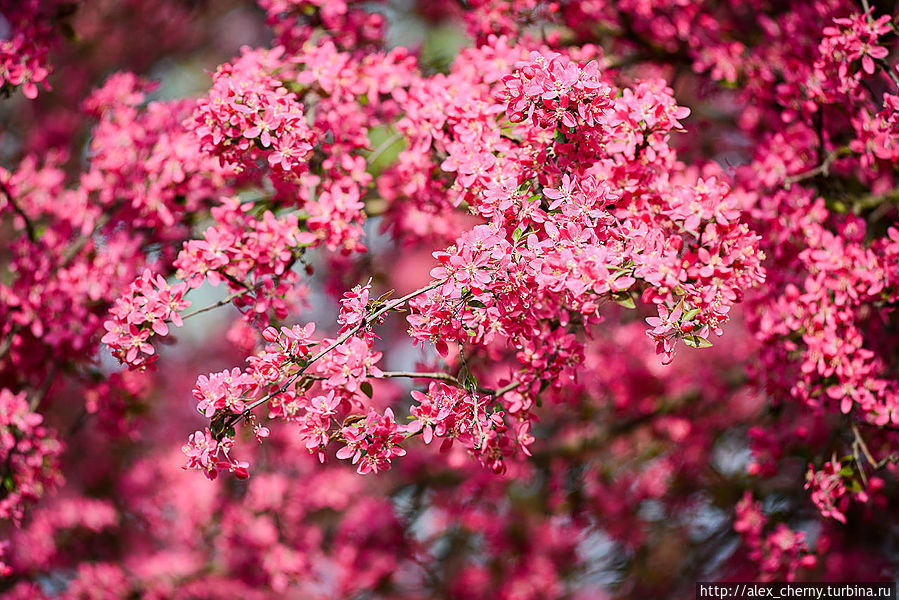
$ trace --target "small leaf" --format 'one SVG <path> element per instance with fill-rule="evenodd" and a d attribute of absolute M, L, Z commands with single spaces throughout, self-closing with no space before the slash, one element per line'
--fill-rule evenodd
<path fill-rule="evenodd" d="M 617 293 L 612 295 L 612 298 L 616 303 L 629 309 L 635 309 L 636 305 L 631 295 L 625 292 Z"/>
<path fill-rule="evenodd" d="M 373 389 L 371 383 L 367 381 L 365 381 L 360 384 L 361 391 L 370 399 L 373 397 Z"/>
<path fill-rule="evenodd" d="M 520 226 L 515 229 L 515 230 L 512 235 L 512 238 L 514 242 L 518 242 L 519 240 L 522 236 L 524 232 L 524 231 L 521 226 Z"/>
<path fill-rule="evenodd" d="M 713 345 L 710 341 L 705 338 L 698 336 L 685 336 L 684 339 L 685 344 L 692 347 L 699 348 L 703 348 L 712 347 Z"/>

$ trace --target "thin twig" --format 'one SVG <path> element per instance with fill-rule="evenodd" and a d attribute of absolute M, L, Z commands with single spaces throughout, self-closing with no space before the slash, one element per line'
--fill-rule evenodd
<path fill-rule="evenodd" d="M 858 444 L 863 453 L 865 457 L 872 466 L 876 465 L 878 461 L 874 459 L 862 437 L 856 425 L 852 424 L 851 428 L 854 435 L 856 443 Z"/>
<path fill-rule="evenodd" d="M 0 360 L 8 353 L 11 348 L 14 338 L 18 333 L 20 329 L 20 325 L 18 323 L 14 323 L 11 327 L 8 335 L 4 338 L 0 344 Z"/>
<path fill-rule="evenodd" d="M 788 190 L 793 184 L 822 175 L 827 176 L 831 166 L 836 160 L 852 153 L 848 147 L 843 147 L 835 151 L 828 153 L 822 162 L 815 167 L 801 173 L 790 176 L 784 178 L 783 184 Z"/>
<path fill-rule="evenodd" d="M 894 452 L 879 461 L 877 461 L 869 450 L 855 423 L 854 422 L 851 426 L 855 438 L 855 442 L 860 447 L 866 459 L 874 470 L 879 470 L 887 464 L 896 464 L 899 460 L 899 456 Z"/>
<path fill-rule="evenodd" d="M 514 390 L 519 387 L 522 383 L 514 381 L 492 392 L 493 399 L 498 399 L 507 393 Z"/>
<path fill-rule="evenodd" d="M 899 88 L 899 78 L 893 68 L 888 64 L 884 58 L 877 58 L 876 61 L 883 69 L 890 78 L 896 87 Z"/>
<path fill-rule="evenodd" d="M 381 373 L 383 378 L 402 378 L 425 379 L 430 379 L 444 381 L 451 383 L 458 387 L 463 387 L 460 381 L 455 377 L 447 373 L 439 372 L 420 372 L 398 371 L 385 371 Z"/>
<path fill-rule="evenodd" d="M 54 380 L 57 371 L 59 367 L 59 362 L 54 360 L 41 386 L 35 393 L 29 402 L 29 408 L 31 412 L 35 412 L 47 394 Z"/>
<path fill-rule="evenodd" d="M 5 182 L 0 182 L 0 190 L 6 198 L 9 204 L 13 209 L 24 221 L 26 232 L 30 242 L 34 243 L 37 239 L 35 229 L 30 219 L 21 207 L 16 202 L 8 186 Z"/>
<path fill-rule="evenodd" d="M 234 293 L 223 299 L 213 304 L 193 311 L 181 316 L 182 320 L 207 312 L 230 303 L 235 299 L 244 295 L 256 289 L 259 286 L 244 289 Z"/>

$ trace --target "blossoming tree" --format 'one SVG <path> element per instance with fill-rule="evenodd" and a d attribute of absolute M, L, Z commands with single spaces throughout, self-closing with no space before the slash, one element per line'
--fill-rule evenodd
<path fill-rule="evenodd" d="M 5 598 L 598 598 L 690 597 L 697 579 L 893 579 L 896 569 L 896 466 L 899 461 L 899 188 L 899 83 L 896 3 L 849 0 L 621 0 L 462 0 L 456 3 L 319 0 L 184 2 L 173 0 L 0 0 L 0 121 L 0 237 L 0 594 Z"/>

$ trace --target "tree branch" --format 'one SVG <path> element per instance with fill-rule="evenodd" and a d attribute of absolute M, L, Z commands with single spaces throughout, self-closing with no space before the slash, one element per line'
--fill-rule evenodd
<path fill-rule="evenodd" d="M 806 171 L 790 176 L 784 178 L 783 185 L 788 191 L 793 184 L 822 175 L 827 176 L 831 165 L 838 159 L 851 154 L 851 151 L 847 145 L 827 154 L 822 162 L 815 167 Z"/>
<path fill-rule="evenodd" d="M 465 389 L 464 385 L 458 378 L 447 373 L 439 372 L 421 372 L 399 371 L 385 371 L 381 376 L 385 378 L 396 378 L 429 379 L 448 382 L 461 389 Z M 520 382 L 514 381 L 498 389 L 494 389 L 478 386 L 477 391 L 483 394 L 490 395 L 492 399 L 496 399 L 520 386 Z"/>
<path fill-rule="evenodd" d="M 323 357 L 332 350 L 341 345 L 364 327 L 372 323 L 382 315 L 398 307 L 413 298 L 436 288 L 445 283 L 446 279 L 442 279 L 433 282 L 398 299 L 388 303 L 365 318 L 358 324 L 345 332 L 327 347 L 308 359 L 299 370 L 288 378 L 286 382 L 275 391 L 252 403 L 243 410 L 240 414 L 229 417 L 224 429 L 234 426 L 259 406 L 266 403 L 273 397 L 284 392 L 314 363 Z"/>
<path fill-rule="evenodd" d="M 231 294 L 227 297 L 213 304 L 193 311 L 181 316 L 182 320 L 207 312 L 230 303 L 235 299 L 244 295 L 260 287 L 258 286 L 252 286 Z"/>

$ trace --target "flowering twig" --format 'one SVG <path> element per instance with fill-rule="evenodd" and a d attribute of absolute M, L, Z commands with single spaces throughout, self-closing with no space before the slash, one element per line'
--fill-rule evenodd
<path fill-rule="evenodd" d="M 501 397 L 507 393 L 514 390 L 520 386 L 522 382 L 513 381 L 508 384 L 492 392 L 493 400 L 497 399 Z"/>
<path fill-rule="evenodd" d="M 853 447 L 860 449 L 871 466 L 874 470 L 878 470 L 882 468 L 888 463 L 895 464 L 899 461 L 899 455 L 893 453 L 879 461 L 874 458 L 863 438 L 856 424 L 852 423 L 851 428 L 854 436 Z"/>
<path fill-rule="evenodd" d="M 257 407 L 268 402 L 273 397 L 286 391 L 311 365 L 342 344 L 364 327 L 375 321 L 382 315 L 398 307 L 413 298 L 436 288 L 444 284 L 447 279 L 441 279 L 386 304 L 363 319 L 355 326 L 348 330 L 327 347 L 305 361 L 297 372 L 290 376 L 286 382 L 275 391 L 248 405 L 241 413 L 230 418 L 226 424 L 225 429 L 233 426 L 245 418 Z"/>

